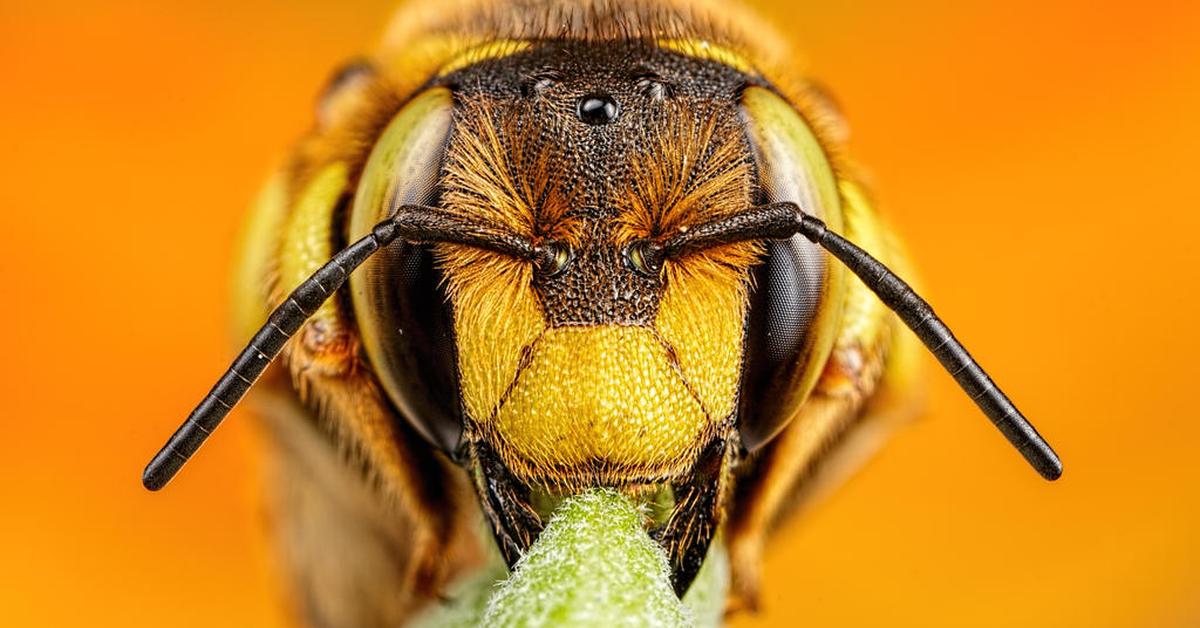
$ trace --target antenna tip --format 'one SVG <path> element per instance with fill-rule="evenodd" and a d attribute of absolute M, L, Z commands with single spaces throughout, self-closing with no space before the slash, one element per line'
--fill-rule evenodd
<path fill-rule="evenodd" d="M 1043 443 L 1044 447 L 1035 455 L 1028 457 L 1028 460 L 1038 473 L 1047 481 L 1053 481 L 1057 480 L 1062 476 L 1063 470 L 1063 465 L 1057 454 L 1050 449 L 1048 444 Z"/>
<path fill-rule="evenodd" d="M 1040 474 L 1048 481 L 1056 481 L 1062 476 L 1063 468 L 1061 461 L 1056 458 L 1050 463 L 1039 469 Z"/>
<path fill-rule="evenodd" d="M 150 491 L 158 491 L 167 485 L 182 465 L 182 461 L 171 454 L 170 447 L 164 447 L 145 468 L 142 475 L 142 483 L 144 488 Z"/>
<path fill-rule="evenodd" d="M 142 484 L 144 488 L 150 491 L 157 491 L 163 488 L 166 484 L 167 480 L 162 474 L 157 472 L 153 465 L 148 465 L 143 472 L 142 477 Z"/>

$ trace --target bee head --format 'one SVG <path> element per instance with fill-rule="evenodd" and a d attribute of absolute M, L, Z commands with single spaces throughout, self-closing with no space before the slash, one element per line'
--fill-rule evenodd
<path fill-rule="evenodd" d="M 698 510 L 716 526 L 716 506 L 733 458 L 770 440 L 809 392 L 791 390 L 767 404 L 768 387 L 801 380 L 810 390 L 834 334 L 818 312 L 834 298 L 827 286 L 828 262 L 815 246 L 799 236 L 781 241 L 747 239 L 663 256 L 659 244 L 708 223 L 735 217 L 761 202 L 799 200 L 819 215 L 837 215 L 832 173 L 813 135 L 793 136 L 807 126 L 785 102 L 740 70 L 639 44 L 618 46 L 549 45 L 450 73 L 408 104 L 378 142 L 365 169 L 352 213 L 351 237 L 362 236 L 398 205 L 418 202 L 523 240 L 536 255 L 524 257 L 456 242 L 391 244 L 351 279 L 353 300 L 368 357 L 384 388 L 402 415 L 439 448 L 474 465 L 495 484 L 501 474 L 516 488 L 509 498 L 529 504 L 531 494 L 566 493 L 597 485 L 666 489 L 679 500 L 691 484 L 704 484 L 714 503 Z"/>
<path fill-rule="evenodd" d="M 788 105 L 740 70 L 639 44 L 592 46 L 550 45 L 451 72 L 406 108 L 425 111 L 392 124 L 435 139 L 380 140 L 367 167 L 353 214 L 352 235 L 361 235 L 398 203 L 423 202 L 518 235 L 546 253 L 533 262 L 456 244 L 423 246 L 395 243 L 352 282 L 368 351 L 393 399 L 424 434 L 446 451 L 461 451 L 467 431 L 489 443 L 512 470 L 525 480 L 579 485 L 684 474 L 715 436 L 736 437 L 750 450 L 762 445 L 782 427 L 809 390 L 793 391 L 781 404 L 758 404 L 773 381 L 803 379 L 808 390 L 833 334 L 812 332 L 822 305 L 834 297 L 827 288 L 828 263 L 816 246 L 798 236 L 783 242 L 743 241 L 696 251 L 670 260 L 647 255 L 647 244 L 764 202 L 792 199 L 820 216 L 837 216 L 833 175 L 811 131 Z M 418 146 L 425 153 L 419 167 L 392 163 Z"/>

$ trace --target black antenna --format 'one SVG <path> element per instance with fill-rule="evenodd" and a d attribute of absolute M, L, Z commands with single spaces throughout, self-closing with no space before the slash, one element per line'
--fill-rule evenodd
<path fill-rule="evenodd" d="M 750 239 L 783 238 L 799 233 L 827 250 L 853 272 L 912 330 L 982 411 L 1039 474 L 1047 480 L 1056 480 L 1062 475 L 1062 464 L 1056 453 L 979 365 L 934 312 L 931 306 L 891 270 L 858 246 L 828 229 L 822 220 L 804 213 L 795 203 L 776 203 L 696 226 L 660 244 L 642 244 L 650 249 L 641 253 L 654 258 L 673 257 L 713 246 Z"/>
<path fill-rule="evenodd" d="M 536 247 L 522 237 L 480 226 L 441 209 L 416 205 L 405 205 L 374 227 L 371 233 L 342 250 L 294 290 L 274 311 L 229 368 L 145 468 L 142 479 L 143 485 L 150 490 L 158 490 L 165 486 L 206 440 L 280 352 L 288 340 L 312 314 L 346 282 L 350 273 L 380 249 L 399 237 L 415 242 L 430 241 L 459 243 L 491 250 L 540 263 L 550 254 L 547 247 Z"/>

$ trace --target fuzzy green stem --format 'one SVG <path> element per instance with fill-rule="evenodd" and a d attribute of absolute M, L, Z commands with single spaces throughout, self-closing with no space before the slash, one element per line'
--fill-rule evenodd
<path fill-rule="evenodd" d="M 496 572 L 481 574 L 462 584 L 453 592 L 454 602 L 426 614 L 417 625 L 526 627 L 531 626 L 719 626 L 728 578 L 727 562 L 720 542 L 713 543 L 714 548 L 683 603 L 673 593 L 667 561 L 662 549 L 646 534 L 643 515 L 629 499 L 614 490 L 597 489 L 566 499 L 557 507 L 548 525 L 508 579 L 496 585 Z"/>

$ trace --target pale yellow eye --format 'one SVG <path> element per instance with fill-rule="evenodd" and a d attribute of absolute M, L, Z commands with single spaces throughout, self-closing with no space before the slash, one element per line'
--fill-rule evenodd
<path fill-rule="evenodd" d="M 437 267 L 428 248 L 397 241 L 370 259 L 349 280 L 356 319 L 366 355 L 388 398 L 417 431 L 446 452 L 456 449 L 461 427 L 454 348 L 450 342 L 452 318 L 437 279 Z M 444 147 L 452 127 L 453 99 L 448 89 L 435 88 L 414 97 L 389 123 L 377 140 L 364 169 L 354 200 L 350 230 L 351 239 L 364 236 L 397 205 L 431 203 L 445 151 Z"/>
<path fill-rule="evenodd" d="M 747 379 L 742 391 L 746 403 L 738 422 L 743 446 L 752 451 L 769 441 L 794 417 L 820 379 L 839 330 L 845 284 L 842 265 L 830 265 L 827 255 L 815 244 L 798 235 L 787 240 L 768 243 L 768 254 L 755 276 L 755 302 L 747 332 L 748 342 L 763 348 L 746 363 L 747 372 L 759 374 Z M 841 229 L 843 212 L 836 177 L 820 139 L 800 112 L 777 93 L 761 87 L 750 87 L 742 94 L 742 110 L 754 151 L 765 202 L 793 202 L 806 213 L 820 218 L 834 231 Z"/>

